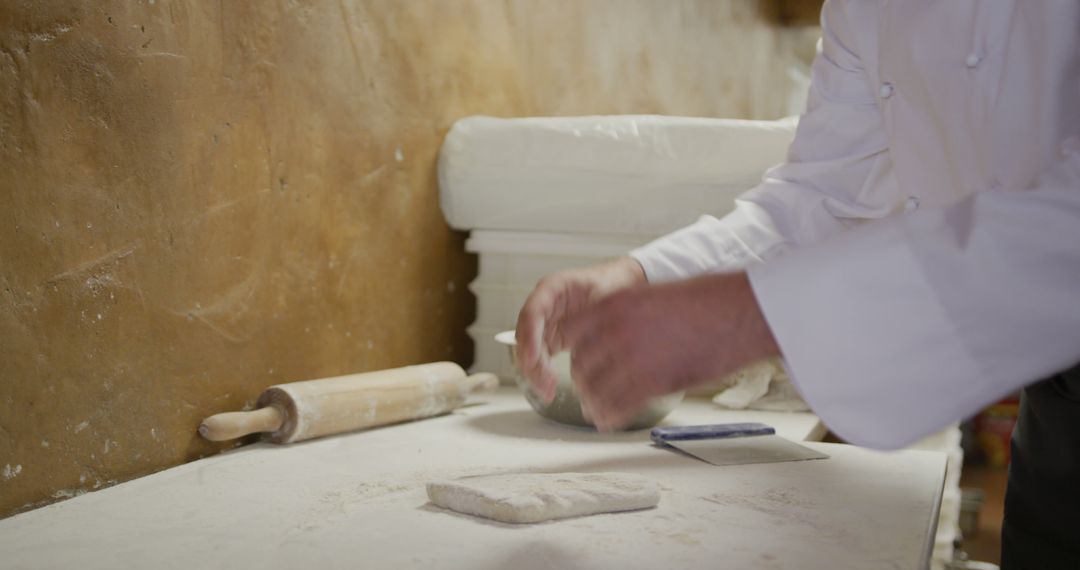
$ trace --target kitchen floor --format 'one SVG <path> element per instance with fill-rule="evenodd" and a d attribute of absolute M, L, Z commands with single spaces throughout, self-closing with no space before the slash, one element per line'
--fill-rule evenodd
<path fill-rule="evenodd" d="M 972 536 L 965 536 L 962 547 L 970 559 L 1000 564 L 1001 532 L 1007 475 L 1007 468 L 990 466 L 985 464 L 964 465 L 961 478 L 961 488 L 981 488 L 985 494 L 983 506 L 979 518 L 977 532 Z"/>

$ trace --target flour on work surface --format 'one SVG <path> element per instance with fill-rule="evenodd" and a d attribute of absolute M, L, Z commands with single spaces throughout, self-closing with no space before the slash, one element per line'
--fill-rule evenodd
<path fill-rule="evenodd" d="M 659 486 L 654 482 L 638 475 L 618 473 L 517 473 L 473 477 L 449 481 L 432 482 L 427 485 L 428 497 L 435 505 L 462 513 L 479 516 L 507 523 L 532 523 L 577 516 L 642 509 L 656 506 L 660 498 Z"/>

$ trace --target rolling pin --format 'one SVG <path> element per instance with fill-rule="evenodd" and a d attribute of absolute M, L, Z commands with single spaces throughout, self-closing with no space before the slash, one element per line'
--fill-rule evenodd
<path fill-rule="evenodd" d="M 364 428 L 429 417 L 445 413 L 462 406 L 469 394 L 492 390 L 499 384 L 495 374 L 482 373 L 468 376 L 460 366 L 451 362 L 438 362 L 428 364 L 271 386 L 260 395 L 256 410 L 223 413 L 207 417 L 197 431 L 210 441 L 222 441 L 266 431 L 268 439 L 277 443 L 289 443 Z"/>

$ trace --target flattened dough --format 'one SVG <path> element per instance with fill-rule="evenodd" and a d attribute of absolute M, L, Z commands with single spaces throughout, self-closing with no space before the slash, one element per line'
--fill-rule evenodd
<path fill-rule="evenodd" d="M 426 487 L 429 498 L 435 505 L 462 513 L 483 517 L 506 523 L 534 523 L 557 519 L 603 513 L 651 508 L 658 504 L 660 497 L 659 486 L 654 482 L 638 475 L 617 473 L 518 473 L 510 474 L 470 477 L 453 481 L 430 482 Z"/>

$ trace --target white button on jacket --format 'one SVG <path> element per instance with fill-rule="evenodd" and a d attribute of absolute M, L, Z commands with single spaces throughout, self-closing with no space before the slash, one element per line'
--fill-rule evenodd
<path fill-rule="evenodd" d="M 900 447 L 965 417 L 1022 386 L 1080 362 L 1080 153 L 1073 152 L 1080 122 L 1080 2 L 1065 0 L 946 2 L 907 0 L 903 2 L 830 0 L 823 9 L 823 44 L 813 65 L 810 101 L 785 163 L 767 172 L 760 185 L 740 197 L 733 212 L 720 220 L 709 217 L 633 252 L 653 282 L 748 268 L 751 282 L 799 390 L 830 427 L 854 443 L 879 447 Z M 884 102 L 886 82 L 904 92 Z M 896 208 L 910 196 L 919 196 L 910 208 Z M 977 74 L 970 71 L 971 54 L 978 54 Z"/>

